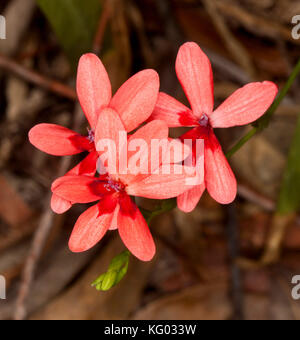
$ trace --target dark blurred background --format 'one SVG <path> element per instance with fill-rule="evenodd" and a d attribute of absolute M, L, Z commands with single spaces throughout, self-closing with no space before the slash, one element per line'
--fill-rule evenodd
<path fill-rule="evenodd" d="M 251 81 L 272 80 L 282 88 L 300 56 L 300 40 L 292 37 L 292 18 L 300 12 L 300 0 L 71 0 L 1 0 L 0 12 L 6 19 L 6 39 L 0 41 L 0 272 L 7 279 L 7 300 L 0 300 L 0 319 L 222 319 L 300 319 L 300 303 L 291 297 L 292 277 L 300 273 L 300 220 L 295 207 L 284 214 L 278 214 L 278 202 L 283 189 L 288 157 L 300 112 L 299 79 L 295 81 L 290 91 L 275 114 L 269 127 L 249 141 L 230 161 L 239 182 L 238 197 L 232 205 L 222 207 L 205 194 L 194 212 L 186 215 L 177 209 L 154 220 L 151 226 L 158 249 L 155 259 L 150 263 L 143 263 L 131 258 L 127 276 L 119 285 L 105 294 L 90 287 L 92 281 L 107 269 L 110 259 L 125 249 L 113 231 L 92 251 L 82 254 L 71 254 L 67 248 L 67 241 L 75 221 L 85 207 L 75 206 L 63 216 L 54 216 L 49 209 L 50 183 L 79 160 L 77 156 L 64 159 L 43 154 L 29 144 L 27 134 L 30 128 L 40 122 L 56 123 L 86 133 L 87 124 L 76 102 L 75 83 L 77 62 L 82 53 L 93 51 L 99 54 L 107 69 L 115 90 L 134 73 L 145 68 L 155 68 L 161 76 L 161 89 L 182 101 L 186 100 L 175 74 L 175 59 L 179 46 L 186 41 L 196 41 L 210 58 L 214 72 L 216 106 L 238 88 Z M 249 127 L 216 131 L 225 151 L 247 132 Z M 182 131 L 172 130 L 172 136 L 178 136 Z"/>

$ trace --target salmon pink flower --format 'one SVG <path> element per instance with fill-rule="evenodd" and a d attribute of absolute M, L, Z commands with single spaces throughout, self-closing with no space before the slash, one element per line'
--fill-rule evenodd
<path fill-rule="evenodd" d="M 253 122 L 263 115 L 273 102 L 278 92 L 277 86 L 270 81 L 251 83 L 234 92 L 224 103 L 214 110 L 213 81 L 213 75 L 210 61 L 197 44 L 191 42 L 183 45 L 179 51 L 176 63 L 176 73 L 187 97 L 191 105 L 190 109 L 165 93 L 160 93 L 156 107 L 150 119 L 160 119 L 165 121 L 169 127 L 177 127 L 186 126 L 195 128 L 182 137 L 182 139 L 203 139 L 205 147 L 204 160 L 205 171 L 204 182 L 179 196 L 177 200 L 179 208 L 186 212 L 192 211 L 199 201 L 206 187 L 211 196 L 220 203 L 225 204 L 231 203 L 235 199 L 237 191 L 237 185 L 236 180 L 212 128 L 224 128 L 243 125 Z"/>
<path fill-rule="evenodd" d="M 96 165 L 98 157 L 95 149 L 94 138 L 95 130 L 100 112 L 106 108 L 112 108 L 118 113 L 122 120 L 127 132 L 134 130 L 142 123 L 147 120 L 153 111 L 157 99 L 159 88 L 159 78 L 157 73 L 153 70 L 145 70 L 138 73 L 125 82 L 112 98 L 112 93 L 111 84 L 107 73 L 100 59 L 95 54 L 87 54 L 82 56 L 79 62 L 77 77 L 77 94 L 83 110 L 89 122 L 91 128 L 88 133 L 88 136 L 83 136 L 64 127 L 52 124 L 39 124 L 32 128 L 29 133 L 29 139 L 32 144 L 40 150 L 49 154 L 59 156 L 74 155 L 86 151 L 90 153 L 84 160 L 66 175 L 87 175 L 94 176 L 96 172 Z M 54 194 L 52 198 L 51 205 L 52 209 L 57 213 L 64 213 L 72 206 L 72 202 L 66 200 Z"/>
<path fill-rule="evenodd" d="M 89 203 L 98 201 L 98 203 L 87 210 L 80 216 L 76 223 L 69 242 L 70 249 L 74 252 L 82 252 L 91 248 L 102 239 L 108 230 L 118 229 L 121 238 L 128 249 L 139 259 L 145 261 L 151 260 L 155 253 L 155 245 L 147 224 L 140 211 L 130 196 L 135 196 L 153 199 L 166 199 L 176 197 L 188 189 L 188 179 L 194 177 L 190 172 L 186 172 L 183 165 L 166 163 L 162 160 L 158 165 L 158 170 L 148 174 L 122 174 L 116 165 L 117 171 L 110 173 L 107 167 L 108 172 L 97 177 L 83 176 L 65 176 L 55 181 L 52 186 L 52 191 L 56 195 L 74 203 Z M 119 114 L 111 108 L 106 108 L 99 114 L 95 135 L 96 146 L 104 139 L 114 141 L 115 145 L 119 145 L 121 133 L 126 133 L 126 128 Z M 147 124 L 128 137 L 132 141 L 143 139 L 151 149 L 151 142 L 154 138 L 159 139 L 168 139 L 168 128 L 165 122 L 157 120 Z M 125 154 L 128 158 L 130 154 L 129 149 L 120 148 L 117 163 Z M 164 166 L 170 166 L 170 174 L 164 174 L 163 170 Z M 201 175 L 198 171 L 196 176 L 203 176 L 203 170 Z M 180 162 L 185 158 L 183 153 Z M 103 154 L 99 153 L 101 161 Z"/>

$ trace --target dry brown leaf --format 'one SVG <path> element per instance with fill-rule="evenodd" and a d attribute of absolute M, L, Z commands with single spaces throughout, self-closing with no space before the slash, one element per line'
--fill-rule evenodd
<path fill-rule="evenodd" d="M 31 209 L 24 201 L 17 192 L 5 176 L 0 174 L 0 217 L 7 223 L 12 226 L 17 226 L 26 221 L 33 215 L 33 211 Z"/>
<path fill-rule="evenodd" d="M 226 320 L 230 318 L 232 313 L 232 309 L 229 297 L 228 296 L 228 286 L 224 283 L 213 283 L 211 282 L 205 285 L 199 285 L 192 287 L 190 287 L 180 292 L 156 300 L 137 312 L 133 317 L 134 320 Z"/>

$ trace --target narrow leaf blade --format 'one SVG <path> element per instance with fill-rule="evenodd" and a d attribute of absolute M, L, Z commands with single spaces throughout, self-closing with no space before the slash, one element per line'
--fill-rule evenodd
<path fill-rule="evenodd" d="M 293 139 L 289 154 L 286 168 L 283 180 L 277 208 L 277 211 L 281 214 L 287 214 L 297 212 L 300 208 L 300 117 L 296 127 L 295 135 Z"/>
<path fill-rule="evenodd" d="M 68 56 L 73 67 L 76 65 L 78 60 L 83 53 L 90 52 L 101 11 L 101 2 L 97 0 L 81 1 L 83 0 L 36 0 L 38 5 L 49 21 L 60 43 Z"/>

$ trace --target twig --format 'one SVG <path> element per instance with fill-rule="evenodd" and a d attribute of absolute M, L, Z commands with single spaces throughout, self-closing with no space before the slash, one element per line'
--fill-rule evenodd
<path fill-rule="evenodd" d="M 51 194 L 49 194 L 45 211 L 42 217 L 39 225 L 36 231 L 29 254 L 24 267 L 21 283 L 14 314 L 14 320 L 21 320 L 25 319 L 27 314 L 26 309 L 26 301 L 34 278 L 35 270 L 43 249 L 45 243 L 53 225 L 54 213 L 49 208 L 49 203 L 51 198 Z M 79 104 L 76 104 L 75 115 L 73 126 L 74 131 L 79 130 L 84 118 Z M 70 167 L 71 163 L 71 158 L 63 158 L 60 165 L 59 176 L 64 175 Z M 106 25 L 104 25 L 104 29 L 102 31 L 102 35 L 97 36 L 97 41 L 101 47 Z M 107 20 L 103 16 L 101 20 Z"/>
<path fill-rule="evenodd" d="M 237 228 L 238 224 L 237 219 L 237 215 L 235 203 L 233 203 L 227 207 L 227 215 L 228 219 L 227 226 L 227 232 L 229 251 L 231 269 L 232 289 L 232 294 L 234 309 L 234 319 L 239 320 L 244 319 L 243 306 L 243 296 L 241 280 L 241 273 L 236 261 L 239 255 L 238 236 Z"/>
<path fill-rule="evenodd" d="M 171 42 L 172 49 L 175 55 L 180 45 L 184 43 L 186 39 L 179 27 L 175 19 L 172 14 L 172 9 L 169 2 L 167 1 L 156 0 L 156 4 L 159 13 L 165 23 L 167 39 Z M 212 63 L 215 68 L 224 73 L 229 77 L 234 80 L 242 84 L 245 84 L 251 81 L 251 77 L 244 69 L 239 66 L 235 64 L 230 60 L 222 56 L 207 48 L 203 48 L 204 51 L 208 56 Z"/>
<path fill-rule="evenodd" d="M 51 92 L 53 92 L 63 97 L 73 100 L 77 100 L 76 92 L 74 89 L 55 80 L 50 79 L 32 70 L 31 70 L 0 54 L 0 67 L 6 71 L 11 72 L 17 76 L 29 82 L 39 86 Z"/>
<path fill-rule="evenodd" d="M 151 46 L 150 45 L 145 29 L 145 22 L 140 10 L 137 5 L 134 1 L 130 0 L 128 6 L 128 15 L 131 22 L 136 32 L 139 42 L 141 48 L 141 52 L 144 57 L 146 64 L 147 65 L 151 66 L 155 65 L 155 53 Z"/>
<path fill-rule="evenodd" d="M 275 211 L 276 207 L 276 203 L 272 200 L 264 196 L 250 188 L 243 184 L 239 184 L 238 187 L 238 195 L 244 198 L 248 201 L 254 203 L 263 208 L 267 211 L 271 212 Z"/>
<path fill-rule="evenodd" d="M 14 314 L 14 320 L 22 320 L 26 318 L 26 299 L 29 293 L 34 277 L 36 267 L 44 247 L 45 243 L 50 232 L 53 226 L 53 221 L 55 214 L 49 209 L 51 198 L 51 192 L 47 197 L 45 210 L 42 216 L 39 224 L 35 232 L 31 248 L 23 270 L 21 283 L 17 300 L 16 307 Z M 75 113 L 75 118 L 73 128 L 75 131 L 79 129 L 84 117 L 83 117 L 81 109 L 77 103 Z M 58 177 L 62 176 L 67 172 L 70 167 L 71 163 L 71 158 L 63 158 L 61 161 Z"/>
<path fill-rule="evenodd" d="M 241 67 L 230 60 L 220 55 L 212 50 L 206 48 L 202 48 L 207 55 L 215 68 L 222 72 L 228 77 L 229 77 L 236 82 L 237 82 L 243 85 L 247 83 L 251 82 L 251 76 Z"/>
<path fill-rule="evenodd" d="M 21 320 L 25 319 L 26 315 L 25 301 L 30 289 L 34 274 L 37 261 L 40 257 L 43 246 L 52 226 L 54 214 L 47 208 L 40 221 L 40 223 L 35 233 L 31 248 L 30 253 L 26 261 L 24 269 L 22 275 L 22 283 L 19 290 L 15 312 L 13 316 L 15 320 Z M 48 205 L 50 201 L 51 195 L 48 195 L 47 203 Z"/>
<path fill-rule="evenodd" d="M 93 44 L 93 52 L 98 55 L 101 50 L 103 42 L 103 40 L 107 25 L 111 16 L 111 8 L 109 4 L 110 0 L 105 0 L 103 4 L 103 9 L 100 17 L 98 26 L 97 30 Z"/>
<path fill-rule="evenodd" d="M 284 26 L 278 23 L 278 20 L 266 19 L 256 14 L 257 13 L 253 14 L 246 10 L 245 10 L 244 6 L 241 6 L 237 3 L 230 2 L 221 0 L 215 0 L 218 8 L 224 15 L 237 21 L 245 27 L 250 31 L 254 33 L 264 37 L 268 37 L 276 40 L 279 36 L 285 40 L 292 42 L 294 44 L 299 44 L 300 40 L 296 40 L 292 37 L 290 28 Z"/>
<path fill-rule="evenodd" d="M 164 21 L 165 31 L 166 29 L 166 35 L 171 43 L 172 46 L 175 52 L 180 46 L 184 41 L 184 38 L 182 33 L 179 28 L 178 24 L 174 18 L 171 5 L 169 1 L 166 1 L 156 0 L 156 6 L 159 14 Z"/>
<path fill-rule="evenodd" d="M 216 4 L 214 0 L 202 0 L 206 9 L 212 20 L 214 25 L 223 39 L 228 49 L 237 63 L 254 79 L 256 78 L 256 74 L 254 66 L 251 59 L 246 50 L 243 46 L 234 36 L 231 32 L 226 23 L 223 17 L 219 12 Z"/>

